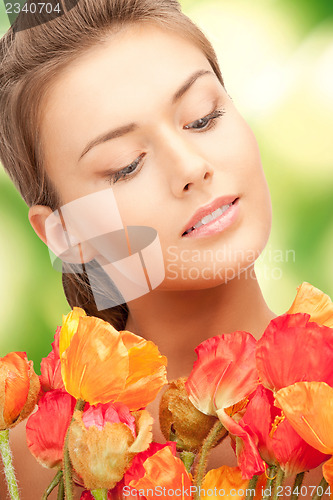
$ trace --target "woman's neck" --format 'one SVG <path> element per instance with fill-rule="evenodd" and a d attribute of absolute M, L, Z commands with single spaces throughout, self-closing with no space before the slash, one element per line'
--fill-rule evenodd
<path fill-rule="evenodd" d="M 168 357 L 168 379 L 189 375 L 196 357 L 194 351 L 195 347 L 207 338 L 224 333 L 231 333 L 237 330 L 243 330 L 252 333 L 255 338 L 259 339 L 271 319 L 277 316 L 268 307 L 263 297 L 254 272 L 249 270 L 229 282 L 213 288 L 187 291 L 163 291 L 155 290 L 144 296 L 129 303 L 129 314 L 126 329 L 145 338 L 154 342 L 159 347 L 160 353 Z"/>

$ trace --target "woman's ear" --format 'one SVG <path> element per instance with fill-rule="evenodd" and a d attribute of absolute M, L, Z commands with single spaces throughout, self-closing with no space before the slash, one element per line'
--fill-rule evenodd
<path fill-rule="evenodd" d="M 74 250 L 68 239 L 68 236 L 64 228 L 58 211 L 53 212 L 50 207 L 41 205 L 35 205 L 30 208 L 28 216 L 31 224 L 34 230 L 39 237 L 57 257 L 63 258 L 68 255 L 68 249 Z M 77 251 L 74 261 L 73 260 L 73 254 L 70 260 L 65 259 L 68 262 L 80 262 L 79 256 L 79 252 Z"/>
<path fill-rule="evenodd" d="M 52 209 L 49 207 L 41 205 L 34 205 L 29 210 L 28 217 L 31 225 L 36 233 L 43 242 L 48 246 L 45 226 L 45 222 L 48 216 L 52 215 Z"/>
<path fill-rule="evenodd" d="M 31 225 L 36 233 L 52 252 L 64 262 L 77 264 L 92 261 L 96 256 L 97 252 L 86 242 L 82 244 L 71 235 L 67 233 L 59 210 L 54 211 L 49 207 L 41 205 L 35 205 L 30 208 L 28 216 Z"/>

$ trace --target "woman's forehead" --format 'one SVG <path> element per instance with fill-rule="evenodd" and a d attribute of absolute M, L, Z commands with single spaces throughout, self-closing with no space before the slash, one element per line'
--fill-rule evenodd
<path fill-rule="evenodd" d="M 41 127 L 41 133 L 45 147 L 52 153 L 52 148 L 56 148 L 58 141 L 66 150 L 66 143 L 69 139 L 67 131 L 70 130 L 70 149 L 77 155 L 91 138 L 91 130 L 97 136 L 109 128 L 124 125 L 136 118 L 145 120 L 145 116 L 154 116 L 162 109 L 172 108 L 172 98 L 180 87 L 194 74 L 200 72 L 209 72 L 214 76 L 211 66 L 205 56 L 193 43 L 176 33 L 154 26 L 143 27 L 133 26 L 111 37 L 102 44 L 89 50 L 66 69 L 48 93 L 43 105 Z M 212 76 L 209 79 L 216 84 Z"/>
<path fill-rule="evenodd" d="M 114 101 L 115 107 L 119 102 L 119 98 L 127 94 L 127 102 L 132 98 L 147 97 L 152 98 L 163 91 L 169 96 L 182 81 L 194 71 L 200 69 L 211 69 L 209 62 L 203 53 L 198 49 L 194 43 L 174 32 L 154 26 L 149 25 L 145 27 L 139 26 L 131 26 L 117 34 L 111 36 L 101 44 L 90 49 L 67 66 L 48 95 L 48 105 L 64 100 L 75 102 L 77 97 L 84 97 L 88 99 L 87 104 L 103 90 L 106 96 Z M 151 89 L 154 93 L 150 94 Z"/>

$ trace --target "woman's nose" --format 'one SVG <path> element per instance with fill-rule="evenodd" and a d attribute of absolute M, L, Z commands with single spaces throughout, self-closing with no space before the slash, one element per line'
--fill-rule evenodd
<path fill-rule="evenodd" d="M 168 146 L 164 152 L 166 160 L 165 169 L 170 188 L 174 196 L 180 197 L 184 196 L 187 192 L 201 190 L 211 181 L 214 172 L 213 168 L 203 155 L 195 147 L 192 140 L 178 135 L 178 137 L 169 137 Z"/>

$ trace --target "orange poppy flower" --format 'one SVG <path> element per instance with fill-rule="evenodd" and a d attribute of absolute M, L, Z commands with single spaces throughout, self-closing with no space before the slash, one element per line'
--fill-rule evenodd
<path fill-rule="evenodd" d="M 34 370 L 32 361 L 28 361 L 26 353 L 22 352 L 12 352 L 0 359 L 0 431 L 11 428 L 26 418 L 33 410 L 37 402 L 40 389 L 40 384 L 39 379 Z"/>
<path fill-rule="evenodd" d="M 60 333 L 60 348 L 61 370 L 62 376 L 66 390 L 77 399 L 82 399 L 93 405 L 98 403 L 121 402 L 125 404 L 132 410 L 143 408 L 154 399 L 163 385 L 167 383 L 166 374 L 166 357 L 160 354 L 155 344 L 127 331 L 118 332 L 109 323 L 94 317 L 85 316 L 78 307 L 73 315 L 64 317 L 64 323 Z"/>
<path fill-rule="evenodd" d="M 219 468 L 210 470 L 206 475 L 201 486 L 202 493 L 200 497 L 201 500 L 206 499 L 217 500 L 223 498 L 226 500 L 239 500 L 244 499 L 249 491 L 248 486 L 250 482 L 246 479 L 242 479 L 242 474 L 239 467 L 230 467 L 225 465 Z M 262 474 L 258 479 L 253 498 L 262 498 L 262 489 L 266 482 L 265 474 Z"/>
<path fill-rule="evenodd" d="M 306 282 L 303 282 L 297 289 L 297 294 L 291 307 L 287 312 L 289 314 L 294 314 L 300 312 L 310 314 L 310 320 L 329 327 L 333 327 L 333 304 L 330 297 L 317 288 Z"/>
<path fill-rule="evenodd" d="M 299 382 L 279 390 L 275 395 L 277 406 L 282 409 L 286 417 L 299 435 L 312 446 L 323 453 L 333 455 L 333 388 L 324 382 Z M 331 486 L 333 485 L 333 456 L 323 466 L 323 472 L 326 479 Z"/>
<path fill-rule="evenodd" d="M 62 320 L 61 334 L 59 340 L 59 353 L 60 359 L 64 351 L 69 347 L 71 340 L 73 336 L 77 330 L 80 317 L 86 316 L 85 312 L 82 308 L 74 307 L 66 316 L 64 315 L 62 316 L 63 322 Z"/>
<path fill-rule="evenodd" d="M 143 464 L 144 474 L 140 479 L 131 481 L 129 486 L 124 486 L 124 493 L 127 497 L 129 493 L 133 495 L 138 491 L 139 499 L 143 497 L 147 500 L 156 500 L 160 498 L 179 500 L 179 498 L 192 498 L 194 490 L 190 476 L 186 470 L 182 461 L 178 458 L 174 456 L 170 448 L 167 446 L 158 451 L 147 459 Z"/>

